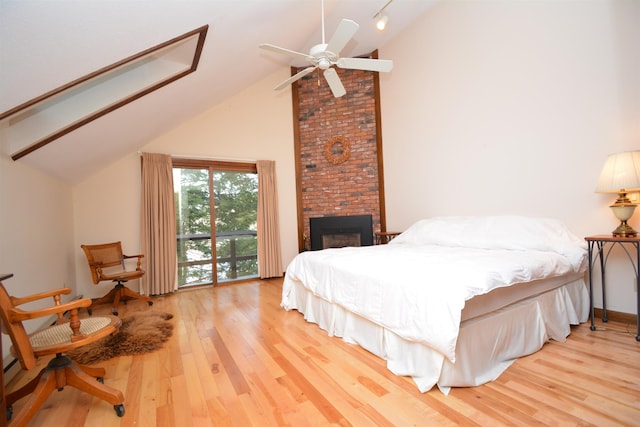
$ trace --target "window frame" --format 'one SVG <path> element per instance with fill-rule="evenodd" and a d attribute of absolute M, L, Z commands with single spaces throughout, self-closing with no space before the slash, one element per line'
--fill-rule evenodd
<path fill-rule="evenodd" d="M 213 190 L 214 186 L 213 175 L 213 171 L 222 171 L 246 173 L 258 173 L 257 168 L 257 163 L 248 161 L 225 161 L 209 159 L 174 157 L 172 160 L 172 169 L 176 168 L 187 169 L 208 169 L 209 173 L 209 190 L 210 188 L 209 206 L 211 218 L 212 258 L 212 283 L 214 286 L 219 285 L 218 279 L 217 258 L 217 253 L 214 236 L 216 236 L 215 213 L 215 199 L 213 196 Z"/>

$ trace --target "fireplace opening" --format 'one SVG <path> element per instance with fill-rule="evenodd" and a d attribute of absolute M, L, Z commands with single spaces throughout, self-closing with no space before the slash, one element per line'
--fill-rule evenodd
<path fill-rule="evenodd" d="M 329 248 L 337 248 L 351 246 L 369 246 L 373 244 L 373 228 L 371 215 L 360 215 L 356 216 L 335 216 L 310 218 L 311 250 L 317 250 Z"/>

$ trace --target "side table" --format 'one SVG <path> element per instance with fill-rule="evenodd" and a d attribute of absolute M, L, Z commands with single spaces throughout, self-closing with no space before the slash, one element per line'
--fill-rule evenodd
<path fill-rule="evenodd" d="M 402 234 L 399 232 L 376 232 L 374 233 L 375 239 L 375 244 L 385 244 L 387 243 L 400 234 Z"/>
<path fill-rule="evenodd" d="M 605 267 L 609 254 L 615 245 L 621 246 L 627 255 L 633 267 L 637 283 L 637 312 L 636 316 L 637 320 L 637 327 L 636 340 L 640 342 L 640 276 L 638 270 L 640 266 L 640 252 L 639 247 L 640 241 L 640 237 L 618 237 L 610 235 L 596 235 L 585 237 L 588 245 L 589 271 L 589 286 L 590 306 L 591 330 L 595 330 L 594 319 L 593 286 L 593 276 L 594 256 L 599 259 L 601 274 L 603 322 L 607 322 L 606 297 Z M 631 246 L 635 251 L 635 259 L 630 252 L 627 246 Z M 609 243 L 609 246 L 605 253 L 605 248 Z"/>

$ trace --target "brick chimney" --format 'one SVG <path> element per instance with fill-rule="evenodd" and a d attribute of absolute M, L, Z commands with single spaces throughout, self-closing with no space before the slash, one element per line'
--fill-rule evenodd
<path fill-rule="evenodd" d="M 308 249 L 309 219 L 314 217 L 364 215 L 372 215 L 374 231 L 384 230 L 384 200 L 381 152 L 381 139 L 378 134 L 380 128 L 378 96 L 379 92 L 377 73 L 358 70 L 347 70 L 335 68 L 346 90 L 346 94 L 338 99 L 333 96 L 320 70 L 316 70 L 293 85 L 293 101 L 296 147 L 299 235 L 300 249 Z M 292 69 L 293 74 L 299 70 Z"/>

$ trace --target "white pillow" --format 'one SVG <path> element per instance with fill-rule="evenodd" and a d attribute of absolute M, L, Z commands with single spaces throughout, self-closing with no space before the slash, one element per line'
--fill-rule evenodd
<path fill-rule="evenodd" d="M 433 245 L 490 249 L 551 251 L 561 254 L 573 261 L 581 262 L 586 253 L 586 242 L 572 234 L 566 226 L 559 220 L 548 218 L 539 218 L 520 216 L 492 216 L 482 217 L 453 216 L 449 217 L 435 217 L 418 221 L 389 243 L 400 244 L 406 243 L 424 245 Z"/>

